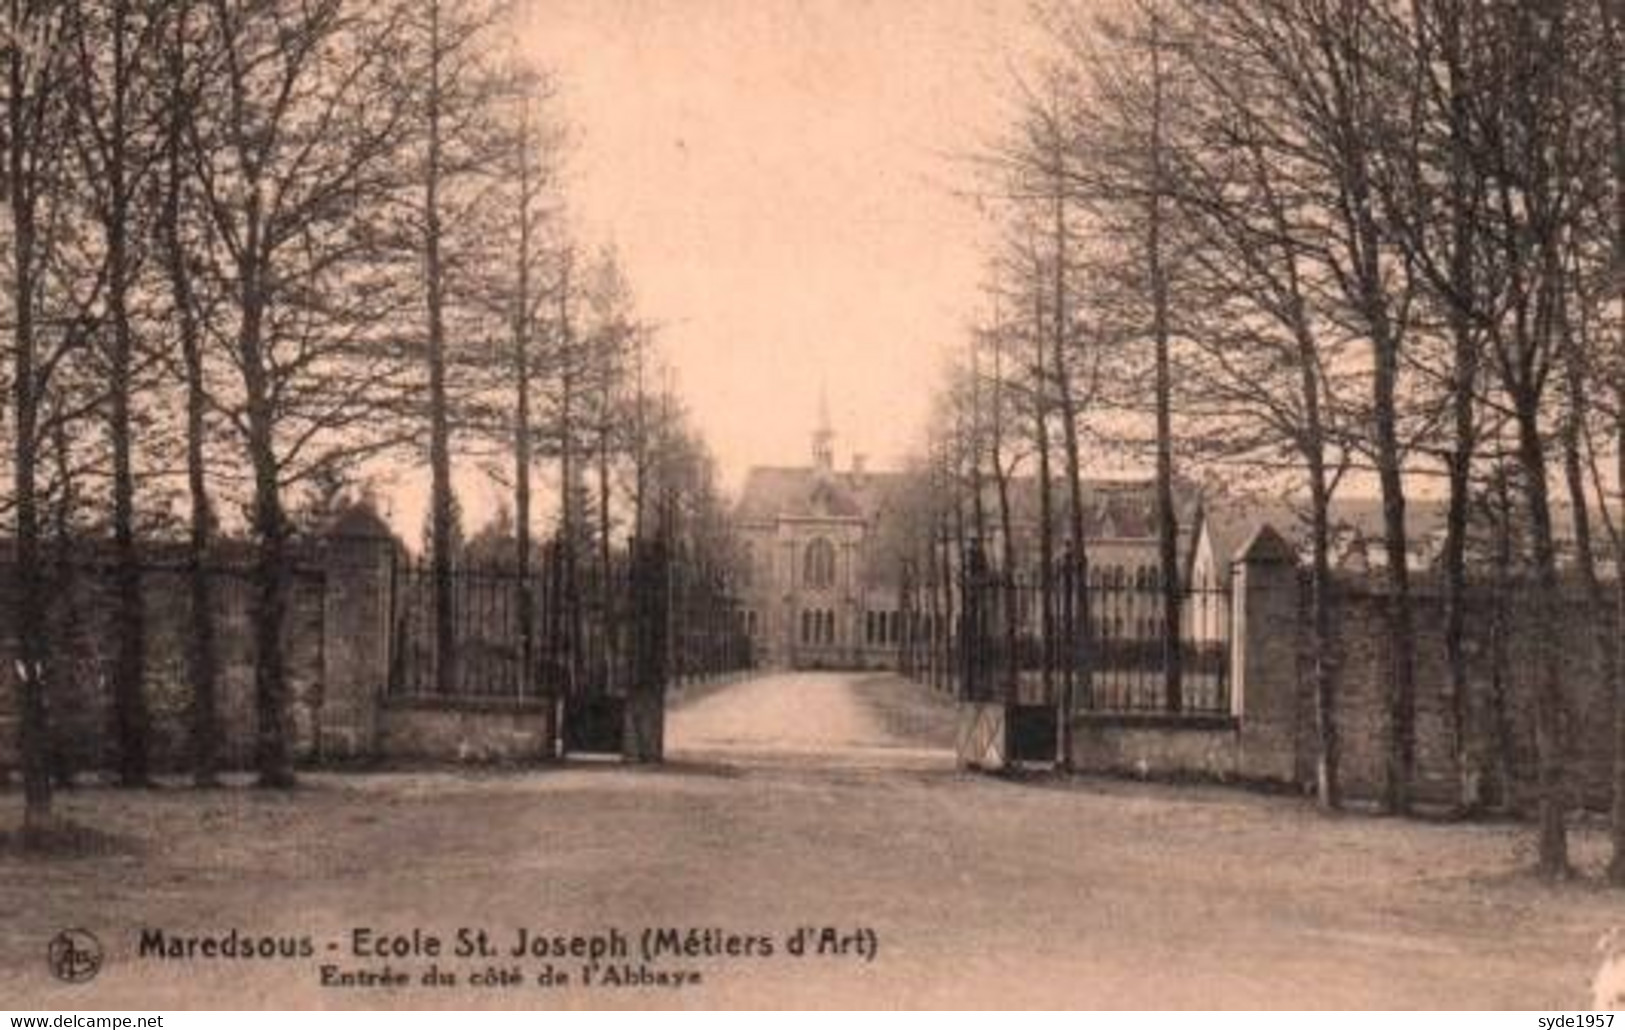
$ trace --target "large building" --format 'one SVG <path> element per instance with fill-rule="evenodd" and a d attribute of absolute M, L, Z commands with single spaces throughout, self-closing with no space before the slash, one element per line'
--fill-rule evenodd
<path fill-rule="evenodd" d="M 870 668 L 896 665 L 908 610 L 893 520 L 902 517 L 918 480 L 904 473 L 870 470 L 859 456 L 838 469 L 827 411 L 821 411 L 809 466 L 751 468 L 735 512 L 735 527 L 743 547 L 745 617 L 758 660 L 766 665 L 805 668 Z M 1152 638 L 1159 630 L 1152 608 L 1158 564 L 1153 491 L 1147 481 L 1090 481 L 1084 483 L 1085 527 L 1091 559 L 1091 582 L 1124 598 L 1100 614 L 1106 631 L 1115 636 Z M 1029 558 L 1036 552 L 1037 486 L 1030 477 L 1012 484 L 1011 499 L 1018 550 Z M 1209 575 L 1188 543 L 1198 538 L 1199 508 L 1195 491 L 1181 487 L 1179 502 L 1183 575 Z M 1056 489 L 1057 525 L 1065 525 L 1065 490 Z M 1003 548 L 990 539 L 988 557 L 996 563 Z"/>
<path fill-rule="evenodd" d="M 861 457 L 854 457 L 846 470 L 835 468 L 834 436 L 825 406 L 813 439 L 812 465 L 795 467 L 755 467 L 748 473 L 734 518 L 744 552 L 746 621 L 759 661 L 767 665 L 802 667 L 878 667 L 892 664 L 901 636 L 900 598 L 894 562 L 881 560 L 878 545 L 888 514 L 906 480 L 900 473 L 868 471 Z"/>

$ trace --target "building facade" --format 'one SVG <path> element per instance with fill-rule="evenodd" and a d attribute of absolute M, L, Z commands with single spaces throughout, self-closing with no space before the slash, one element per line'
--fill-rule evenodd
<path fill-rule="evenodd" d="M 901 636 L 900 596 L 893 563 L 878 559 L 878 538 L 905 477 L 897 473 L 869 471 L 858 456 L 843 470 L 835 468 L 834 437 L 825 411 L 813 439 L 812 464 L 798 467 L 755 467 L 748 473 L 735 514 L 735 527 L 743 550 L 745 618 L 758 661 L 769 666 L 804 668 L 881 668 L 893 665 Z"/>
<path fill-rule="evenodd" d="M 760 664 L 798 668 L 884 668 L 896 666 L 905 634 L 904 619 L 928 618 L 923 597 L 904 598 L 907 587 L 890 521 L 902 516 L 917 479 L 905 473 L 870 470 L 859 456 L 838 469 L 827 414 L 821 414 L 808 466 L 751 468 L 735 511 L 735 529 L 743 549 L 745 619 Z M 1161 635 L 1158 561 L 1154 493 L 1149 481 L 1090 480 L 1084 484 L 1085 530 L 1090 556 L 1089 580 L 1103 602 L 1094 614 L 1101 631 L 1115 638 L 1153 640 Z M 1030 565 L 1037 552 L 1037 483 L 1029 477 L 1011 481 L 1010 500 L 1016 552 L 1024 558 L 1018 576 L 1034 579 Z M 1201 536 L 1200 504 L 1194 490 L 1182 487 L 1178 499 L 1182 580 L 1189 582 Z M 1057 535 L 1064 538 L 1066 491 L 1057 486 L 1054 497 Z M 1023 633 L 1037 630 L 1037 607 L 1023 600 L 1020 617 Z M 1219 617 L 1187 609 L 1184 618 L 1194 631 Z M 984 550 L 996 566 L 1004 549 L 994 533 Z"/>

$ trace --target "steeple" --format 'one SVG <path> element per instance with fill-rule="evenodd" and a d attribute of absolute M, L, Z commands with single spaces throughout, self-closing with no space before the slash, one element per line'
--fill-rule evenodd
<path fill-rule="evenodd" d="M 833 470 L 833 444 L 834 434 L 831 424 L 827 396 L 827 389 L 821 383 L 819 397 L 818 424 L 813 436 L 813 457 L 815 469 L 822 474 L 830 474 Z"/>

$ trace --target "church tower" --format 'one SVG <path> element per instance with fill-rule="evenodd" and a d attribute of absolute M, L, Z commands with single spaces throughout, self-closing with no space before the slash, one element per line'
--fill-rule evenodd
<path fill-rule="evenodd" d="M 833 448 L 834 433 L 831 425 L 827 397 L 827 390 L 821 387 L 819 401 L 818 425 L 813 435 L 813 456 L 814 468 L 818 474 L 827 476 L 833 472 L 834 463 Z"/>

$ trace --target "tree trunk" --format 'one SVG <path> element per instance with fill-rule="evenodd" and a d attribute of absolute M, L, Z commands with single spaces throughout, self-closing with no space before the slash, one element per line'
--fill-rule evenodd
<path fill-rule="evenodd" d="M 1563 731 L 1564 709 L 1555 619 L 1559 591 L 1555 548 L 1547 490 L 1545 444 L 1540 432 L 1538 401 L 1527 392 L 1515 399 L 1518 424 L 1518 454 L 1528 500 L 1527 516 L 1535 575 L 1534 620 L 1531 630 L 1536 659 L 1535 714 L 1539 796 L 1538 872 L 1546 880 L 1569 876 L 1566 828 L 1567 795 L 1565 754 L 1568 742 Z"/>
<path fill-rule="evenodd" d="M 1611 168 L 1614 205 L 1612 233 L 1613 268 L 1618 276 L 1615 301 L 1619 316 L 1618 334 L 1625 339 L 1625 69 L 1625 30 L 1621 24 L 1620 0 L 1597 0 L 1611 75 L 1609 84 L 1612 140 Z M 1614 682 L 1614 745 L 1611 824 L 1612 854 L 1608 872 L 1610 883 L 1625 887 L 1625 675 L 1620 675 Z M 1619 659 L 1618 672 L 1625 672 L 1625 546 L 1620 547 L 1615 554 L 1616 606 L 1615 648 Z M 1613 368 L 1616 406 L 1616 474 L 1625 477 L 1625 367 Z M 1625 524 L 1625 499 L 1622 499 L 1621 521 Z M 1625 478 L 1619 478 L 1620 489 L 1625 492 Z M 1620 535 L 1625 541 L 1625 528 Z"/>
<path fill-rule="evenodd" d="M 513 364 L 515 399 L 514 422 L 514 483 L 516 572 L 521 643 L 521 691 L 528 696 L 535 681 L 535 600 L 531 572 L 531 365 L 531 196 L 530 135 L 528 119 L 523 126 L 519 141 L 519 246 L 513 328 Z"/>
<path fill-rule="evenodd" d="M 275 421 L 269 376 L 265 368 L 264 335 L 267 301 L 260 253 L 262 224 L 258 204 L 250 200 L 239 289 L 241 320 L 238 336 L 238 357 L 243 373 L 247 419 L 248 451 L 254 484 L 252 526 L 257 547 L 253 578 L 254 670 L 256 725 L 255 764 L 260 787 L 286 790 L 295 784 L 291 746 L 291 717 L 283 643 L 288 601 L 286 522 L 281 499 L 280 467 L 275 448 Z"/>
<path fill-rule="evenodd" d="M 112 464 L 112 517 L 115 551 L 116 655 L 112 678 L 120 786 L 141 787 L 149 784 L 148 715 L 144 682 L 146 642 L 145 613 L 135 526 L 131 412 L 133 385 L 133 335 L 129 312 L 130 260 L 128 235 L 130 216 L 126 162 L 127 124 L 127 94 L 130 76 L 127 34 L 129 13 L 128 0 L 115 0 L 112 12 L 111 122 L 107 131 L 108 150 L 104 176 L 108 275 L 107 306 L 112 335 L 109 369 L 109 436 Z"/>
<path fill-rule="evenodd" d="M 84 647 L 84 620 L 80 609 L 79 578 L 75 563 L 76 542 L 73 519 L 80 503 L 65 420 L 54 419 L 51 426 L 52 446 L 56 469 L 56 494 L 53 505 L 53 570 L 49 589 L 53 601 L 48 630 L 56 664 L 61 670 L 57 683 L 82 674 Z M 61 788 L 73 787 L 77 758 L 69 734 L 58 727 L 51 744 L 52 777 Z"/>
<path fill-rule="evenodd" d="M 203 343 L 181 227 L 184 174 L 182 149 L 187 100 L 185 93 L 187 10 L 184 6 L 175 16 L 175 32 L 169 53 L 170 92 L 166 146 L 167 181 L 162 224 L 163 252 L 186 375 L 186 467 L 190 507 L 187 561 L 190 626 L 187 670 L 191 696 L 190 745 L 194 784 L 203 788 L 218 785 L 218 741 L 220 734 L 217 699 L 218 655 L 212 582 L 207 567 L 214 522 L 208 487 L 205 443 L 207 395 L 204 376 Z"/>
<path fill-rule="evenodd" d="M 1288 277 L 1305 419 L 1303 448 L 1308 472 L 1311 507 L 1311 570 L 1309 594 L 1312 674 L 1317 745 L 1316 791 L 1318 804 L 1327 811 L 1340 810 L 1343 800 L 1341 777 L 1341 739 L 1337 707 L 1337 656 L 1333 653 L 1334 641 L 1332 612 L 1334 587 L 1330 559 L 1330 521 L 1331 487 L 1325 462 L 1326 433 L 1322 412 L 1322 395 L 1315 344 L 1305 312 L 1295 259 L 1289 255 Z M 1285 224 L 1277 206 L 1277 226 Z"/>
<path fill-rule="evenodd" d="M 1415 732 L 1414 631 L 1411 609 L 1404 493 L 1397 430 L 1397 348 L 1386 343 L 1378 348 L 1375 405 L 1379 476 L 1382 495 L 1387 581 L 1386 618 L 1390 655 L 1388 746 L 1383 803 L 1389 813 L 1404 814 L 1411 810 L 1415 762 Z"/>
<path fill-rule="evenodd" d="M 1047 382 L 1050 366 L 1045 353 L 1045 316 L 1042 291 L 1035 289 L 1036 306 L 1033 329 L 1034 352 L 1032 370 L 1034 448 L 1038 458 L 1039 522 L 1038 529 L 1038 580 L 1042 644 L 1040 673 L 1043 697 L 1048 700 L 1054 697 L 1054 673 L 1056 662 L 1056 615 L 1054 570 L 1054 508 L 1049 425 L 1049 390 Z M 1041 266 L 1035 279 L 1035 283 L 1042 281 Z"/>
<path fill-rule="evenodd" d="M 1159 584 L 1161 597 L 1164 705 L 1169 712 L 1177 712 L 1183 707 L 1182 654 L 1180 645 L 1181 591 L 1178 564 L 1178 528 L 1173 485 L 1170 318 L 1170 284 L 1164 255 L 1165 207 L 1164 131 L 1165 107 L 1160 15 L 1152 12 L 1151 73 L 1152 101 L 1150 147 L 1151 181 L 1148 193 L 1147 232 L 1147 277 L 1151 293 L 1155 378 L 1156 513 L 1158 526 Z"/>
<path fill-rule="evenodd" d="M 1005 467 L 1003 454 L 1004 406 L 1003 326 L 996 324 L 994 332 L 994 394 L 992 402 L 991 441 L 991 464 L 995 479 L 1001 547 L 1001 584 L 1004 592 L 1002 626 L 1005 682 L 1002 696 L 1011 704 L 1017 699 L 1020 670 L 1020 656 L 1017 649 L 1019 625 L 1019 597 L 1015 575 L 1018 564 L 1010 499 L 1009 474 Z"/>
<path fill-rule="evenodd" d="M 1088 562 L 1077 410 L 1070 358 L 1071 340 L 1068 328 L 1071 323 L 1068 274 L 1069 246 L 1063 167 L 1065 153 L 1057 126 L 1054 153 L 1053 216 L 1055 241 L 1053 362 L 1060 413 L 1069 502 L 1067 562 L 1063 577 L 1066 587 L 1067 624 L 1064 635 L 1070 646 L 1064 658 L 1064 676 L 1058 714 L 1058 769 L 1069 772 L 1073 766 L 1073 722 L 1077 709 L 1077 693 L 1080 686 L 1086 693 L 1090 690 L 1092 647 L 1087 579 Z"/>
<path fill-rule="evenodd" d="M 1606 611 L 1608 598 L 1598 577 L 1583 449 L 1590 408 L 1587 383 L 1590 372 L 1587 348 L 1576 338 L 1566 297 L 1559 293 L 1558 330 L 1563 346 L 1562 362 L 1567 386 L 1568 409 L 1564 416 L 1559 437 L 1571 515 L 1574 562 L 1589 609 L 1598 613 Z M 1614 684 L 1620 677 L 1613 630 L 1603 618 L 1590 620 L 1595 666 L 1601 683 Z"/>
<path fill-rule="evenodd" d="M 440 2 L 429 0 L 430 52 L 427 104 L 428 149 L 425 171 L 425 224 L 427 332 L 427 358 L 429 375 L 431 503 L 431 555 L 435 626 L 435 684 L 437 692 L 447 695 L 456 691 L 459 683 L 452 554 L 455 513 L 451 478 L 450 441 L 444 319 L 444 282 L 441 247 L 443 236 L 440 211 L 441 163 L 442 50 L 440 30 Z"/>
<path fill-rule="evenodd" d="M 1337 712 L 1336 659 L 1333 653 L 1332 610 L 1333 579 L 1330 566 L 1329 521 L 1330 492 L 1323 458 L 1317 446 L 1309 458 L 1312 550 L 1309 603 L 1310 607 L 1312 676 L 1315 702 L 1315 720 L 1318 748 L 1316 779 L 1317 801 L 1321 808 L 1331 812 L 1340 809 L 1343 801 L 1341 774 L 1341 742 Z"/>
<path fill-rule="evenodd" d="M 52 822 L 51 735 L 48 702 L 49 651 L 44 616 L 46 599 L 41 564 L 36 466 L 38 461 L 40 396 L 33 306 L 37 273 L 36 183 L 33 175 L 29 100 L 40 104 L 40 97 L 29 97 L 28 58 L 17 46 L 7 51 L 7 183 L 11 212 L 13 339 L 13 478 L 16 542 L 16 581 L 12 598 L 12 623 L 15 628 L 20 715 L 18 731 L 24 790 L 23 845 L 40 845 Z M 25 39 L 34 28 L 16 0 L 12 1 L 8 19 L 11 38 Z"/>
<path fill-rule="evenodd" d="M 560 452 L 560 551 L 565 626 L 564 641 L 568 692 L 576 691 L 581 673 L 578 650 L 582 635 L 582 608 L 579 587 L 577 546 L 580 529 L 578 523 L 575 456 L 575 380 L 576 344 L 570 311 L 572 284 L 571 257 L 566 254 L 558 296 L 560 382 L 559 446 Z M 681 640 L 674 634 L 671 638 L 671 647 L 680 648 Z M 669 547 L 675 543 L 669 534 L 666 538 Z"/>
<path fill-rule="evenodd" d="M 1471 126 L 1469 85 L 1466 80 L 1462 17 L 1459 3 L 1441 4 L 1441 41 L 1450 76 L 1449 121 L 1450 171 L 1448 199 L 1451 228 L 1449 326 L 1453 350 L 1451 393 L 1452 445 L 1447 462 L 1449 488 L 1445 538 L 1442 555 L 1445 595 L 1445 639 L 1453 730 L 1453 745 L 1461 811 L 1470 814 L 1482 807 L 1483 760 L 1480 730 L 1471 693 L 1465 645 L 1467 615 L 1466 548 L 1473 458 L 1476 452 L 1475 392 L 1480 376 L 1480 343 L 1474 334 L 1470 313 L 1476 286 L 1469 152 Z"/>
<path fill-rule="evenodd" d="M 1615 886 L 1625 886 L 1625 676 L 1614 681 L 1612 790 L 1611 799 L 1611 856 L 1607 874 L 1609 882 Z M 1622 529 L 1615 551 L 1615 645 L 1621 666 L 1625 666 L 1625 528 Z M 1616 470 L 1617 481 L 1625 488 L 1625 380 L 1616 371 Z M 1625 211 L 1621 211 L 1620 225 L 1625 228 Z M 1625 245 L 1620 245 L 1618 252 L 1625 256 Z M 1625 182 L 1624 175 L 1617 181 Z M 1625 159 L 1619 163 L 1625 168 Z"/>

